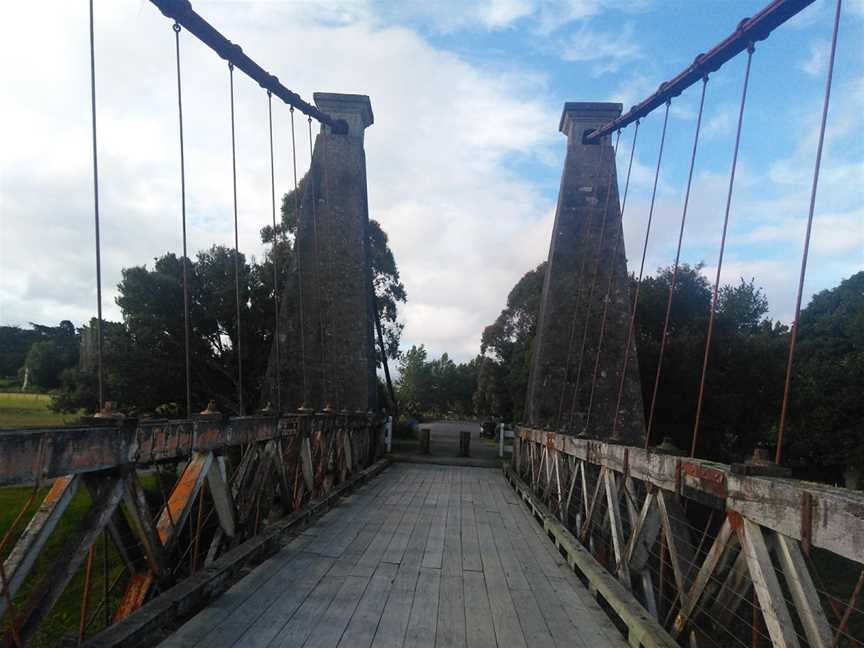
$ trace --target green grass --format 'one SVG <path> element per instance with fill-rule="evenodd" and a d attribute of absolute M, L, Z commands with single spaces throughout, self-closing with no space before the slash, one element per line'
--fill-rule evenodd
<path fill-rule="evenodd" d="M 0 393 L 0 428 L 61 426 L 67 423 L 71 423 L 78 419 L 77 415 L 58 414 L 50 409 L 51 401 L 51 396 L 46 394 L 18 393 Z"/>

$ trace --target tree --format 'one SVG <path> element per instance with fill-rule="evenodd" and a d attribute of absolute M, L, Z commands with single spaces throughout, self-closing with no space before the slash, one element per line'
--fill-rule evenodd
<path fill-rule="evenodd" d="M 530 370 L 533 342 L 535 337 L 546 267 L 545 261 L 526 274 L 515 285 L 508 295 L 506 307 L 502 310 L 495 322 L 484 329 L 481 340 L 481 354 L 483 358 L 478 369 L 478 393 L 474 398 L 474 406 L 478 413 L 499 415 L 511 420 L 521 420 L 524 410 L 524 404 Z"/>
<path fill-rule="evenodd" d="M 809 477 L 835 483 L 842 482 L 842 469 L 849 464 L 864 472 L 864 399 L 860 396 L 864 381 L 864 270 L 844 280 L 835 288 L 817 293 L 800 315 L 797 345 L 791 387 L 791 398 L 785 435 L 787 458 Z"/>

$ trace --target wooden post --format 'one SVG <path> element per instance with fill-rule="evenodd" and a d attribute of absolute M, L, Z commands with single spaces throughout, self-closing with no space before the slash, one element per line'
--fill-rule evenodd
<path fill-rule="evenodd" d="M 459 456 L 466 457 L 470 457 L 470 447 L 471 435 L 470 431 L 460 431 L 459 446 Z"/>
<path fill-rule="evenodd" d="M 426 455 L 430 454 L 430 435 L 431 431 L 430 428 L 420 428 L 419 443 L 420 454 L 424 454 Z"/>

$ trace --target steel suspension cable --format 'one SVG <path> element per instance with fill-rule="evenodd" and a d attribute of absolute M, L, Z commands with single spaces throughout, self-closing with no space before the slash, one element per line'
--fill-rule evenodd
<path fill-rule="evenodd" d="M 273 242 L 271 250 L 272 254 L 274 288 L 273 288 L 274 318 L 274 344 L 276 359 L 276 378 L 275 382 L 276 394 L 276 409 L 278 414 L 282 413 L 281 400 L 281 363 L 279 322 L 280 318 L 279 307 L 279 294 L 278 239 L 276 217 L 275 178 L 275 170 L 273 136 L 272 103 L 272 92 L 267 90 L 268 112 L 269 142 L 271 180 L 271 195 Z"/>
<path fill-rule="evenodd" d="M 235 116 L 234 91 L 234 64 L 229 62 L 230 108 L 232 159 L 232 179 L 234 223 L 234 258 L 235 280 L 236 328 L 236 335 L 238 375 L 238 416 L 244 416 L 243 394 L 242 344 L 240 287 L 239 246 L 237 192 Z"/>
<path fill-rule="evenodd" d="M 811 191 L 807 223 L 796 300 L 795 316 L 791 329 L 786 371 L 775 455 L 775 463 L 780 464 L 782 457 L 782 448 L 788 405 L 789 396 L 800 314 L 803 288 L 805 279 L 819 177 L 830 98 L 841 11 L 842 0 L 837 0 L 834 18 L 832 40 L 827 72 L 820 128 Z"/>
<path fill-rule="evenodd" d="M 96 270 L 97 310 L 97 381 L 98 399 L 97 412 L 102 410 L 104 406 L 103 359 L 103 328 L 101 274 L 101 247 L 100 224 L 98 166 L 97 141 L 96 94 L 95 59 L 94 9 L 93 0 L 89 1 L 89 26 L 91 101 L 93 175 L 94 186 L 94 222 Z"/>
<path fill-rule="evenodd" d="M 587 431 L 593 406 L 600 358 L 602 350 L 611 292 L 615 275 L 615 262 L 623 237 L 623 221 L 629 192 L 629 188 L 636 144 L 641 120 L 636 120 L 635 125 L 635 130 L 630 153 L 620 216 L 620 230 L 617 234 L 613 251 L 610 260 L 610 270 L 605 294 L 600 326 L 598 343 L 596 351 L 587 411 L 583 430 Z M 576 405 L 576 395 L 575 392 L 572 407 L 575 412 Z"/>
<path fill-rule="evenodd" d="M 691 155 L 687 182 L 675 256 L 660 345 L 658 361 L 650 406 L 645 442 L 645 449 L 649 447 L 651 436 L 664 354 L 666 345 L 674 293 L 676 287 L 685 226 L 689 203 L 690 194 L 701 127 L 708 76 L 704 76 Z"/>
<path fill-rule="evenodd" d="M 314 155 L 312 129 L 312 118 L 307 117 L 310 160 L 310 178 L 312 190 L 312 208 L 313 244 L 315 256 L 313 268 L 316 289 L 319 295 L 318 304 L 318 313 L 320 356 L 321 365 L 320 369 L 322 396 L 325 406 L 329 404 L 328 399 L 333 397 L 325 373 L 326 347 L 326 337 L 327 323 L 324 318 L 324 309 L 323 304 L 326 299 L 326 292 L 322 287 L 321 259 L 317 212 L 317 202 L 318 198 L 315 191 L 314 173 L 312 171 L 312 163 Z"/>
<path fill-rule="evenodd" d="M 180 39 L 181 26 L 175 22 L 172 28 L 175 35 L 176 66 L 178 109 L 180 160 L 181 199 L 182 245 L 182 282 L 184 313 L 184 348 L 185 370 L 186 406 L 186 415 L 188 419 L 192 416 L 191 397 L 191 369 L 190 346 L 189 295 L 187 272 L 188 259 L 187 254 L 186 188 L 185 177 L 185 156 L 181 78 Z"/>
<path fill-rule="evenodd" d="M 566 388 L 570 372 L 571 359 L 576 335 L 578 317 L 580 313 L 580 304 L 584 302 L 582 298 L 585 294 L 584 285 L 585 273 L 589 254 L 584 254 L 585 248 L 589 248 L 592 235 L 591 223 L 592 219 L 591 209 L 585 220 L 583 239 L 583 248 L 582 261 L 578 274 L 576 296 L 565 364 L 565 372 L 560 392 L 559 405 L 556 422 L 556 428 L 560 425 L 566 394 Z M 620 140 L 621 131 L 618 131 L 612 154 L 612 164 L 609 171 L 606 189 L 606 197 L 601 220 L 601 237 L 598 241 L 595 257 L 599 259 L 610 197 L 612 179 L 614 172 L 614 162 Z M 585 317 L 587 318 L 590 305 L 585 310 Z M 579 365 L 581 370 L 581 353 Z M 584 353 L 584 347 L 580 350 Z"/>
<path fill-rule="evenodd" d="M 297 268 L 298 298 L 301 369 L 302 387 L 303 391 L 302 398 L 303 408 L 308 399 L 306 361 L 304 327 L 303 288 L 301 256 L 299 242 L 300 218 L 300 204 L 297 168 L 294 110 L 293 105 L 290 110 L 292 156 L 294 191 L 295 217 L 296 221 L 295 230 L 296 232 L 294 250 L 296 258 Z"/>
<path fill-rule="evenodd" d="M 656 199 L 656 195 L 665 143 L 671 99 L 668 99 L 666 103 L 653 185 L 640 265 L 639 273 L 634 290 L 633 301 L 621 369 L 616 403 L 613 420 L 612 437 L 617 437 L 620 406 L 623 395 L 635 327 L 635 321 L 639 300 L 641 283 L 643 276 Z"/>
<path fill-rule="evenodd" d="M 704 391 L 714 326 L 720 279 L 725 248 L 732 197 L 744 115 L 752 58 L 755 48 L 751 42 L 747 48 L 747 55 L 744 79 L 736 131 L 736 136 L 727 195 L 718 261 L 710 306 L 708 328 L 698 395 L 696 412 L 693 431 L 690 456 L 694 457 L 699 434 L 704 398 Z"/>

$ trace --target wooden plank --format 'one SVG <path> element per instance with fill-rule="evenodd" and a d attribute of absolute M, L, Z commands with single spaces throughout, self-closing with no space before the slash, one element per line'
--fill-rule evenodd
<path fill-rule="evenodd" d="M 726 517 L 699 570 L 694 579 L 685 601 L 676 618 L 672 630 L 673 636 L 677 638 L 683 631 L 687 621 L 697 607 L 701 597 L 727 550 L 733 549 L 730 543 L 737 544 L 737 537 L 733 530 L 728 518 Z"/>
<path fill-rule="evenodd" d="M 518 621 L 515 609 L 507 584 L 507 580 L 496 549 L 491 529 L 488 523 L 478 523 L 478 536 L 480 544 L 483 548 L 481 556 L 488 591 L 493 623 L 497 640 L 499 645 L 517 647 L 526 645 L 525 639 Z"/>
<path fill-rule="evenodd" d="M 232 494 L 227 482 L 224 456 L 219 456 L 211 464 L 207 473 L 207 482 L 221 528 L 226 536 L 233 539 L 235 532 L 235 512 Z"/>
<path fill-rule="evenodd" d="M 372 642 L 399 567 L 395 564 L 381 563 L 369 583 L 347 627 L 338 644 L 339 648 L 368 648 Z"/>
<path fill-rule="evenodd" d="M 461 577 L 463 565 L 461 529 L 461 517 L 462 507 L 461 496 L 462 484 L 461 480 L 455 480 L 452 485 L 447 507 L 445 523 L 444 550 L 443 554 L 442 573 L 446 576 L 457 576 Z"/>
<path fill-rule="evenodd" d="M 631 587 L 629 564 L 625 557 L 624 548 L 624 538 L 622 521 L 620 515 L 620 499 L 615 478 L 609 470 L 605 472 L 605 487 L 614 555 L 616 561 L 618 576 L 627 588 Z"/>
<path fill-rule="evenodd" d="M 532 591 L 528 590 L 510 592 L 517 614 L 522 634 L 527 645 L 533 648 L 555 648 L 555 643 L 549 630 Z"/>
<path fill-rule="evenodd" d="M 215 638 L 212 632 L 198 644 L 207 648 L 218 648 L 222 646 L 241 645 L 245 648 L 264 648 L 274 639 L 307 599 L 310 594 L 318 585 L 334 562 L 331 558 L 316 557 L 310 554 L 303 554 L 268 582 L 268 587 L 261 587 L 247 602 L 252 613 L 256 607 L 260 614 L 243 629 L 243 622 L 252 615 L 239 617 L 235 611 L 216 632 Z"/>
<path fill-rule="evenodd" d="M 797 648 L 800 644 L 791 617 L 760 527 L 751 521 L 744 519 L 738 533 L 746 559 L 749 571 L 769 634 L 775 647 L 782 648 Z"/>
<path fill-rule="evenodd" d="M 440 570 L 422 567 L 416 585 L 411 613 L 405 639 L 405 645 L 418 648 L 430 648 L 434 646 L 437 627 L 439 593 L 441 576 Z"/>
<path fill-rule="evenodd" d="M 3 564 L 5 575 L 8 581 L 9 590 L 13 598 L 29 574 L 38 556 L 69 504 L 76 494 L 82 479 L 80 475 L 57 477 L 37 510 L 16 542 Z M 6 595 L 0 598 L 0 619 L 5 614 L 7 603 Z"/>
<path fill-rule="evenodd" d="M 494 627 L 492 623 L 492 614 L 485 579 L 482 572 L 474 571 L 466 571 L 463 576 L 464 598 L 466 626 L 466 641 L 468 648 L 493 648 L 497 646 Z"/>
<path fill-rule="evenodd" d="M 299 536 L 284 549 L 258 566 L 195 616 L 184 624 L 160 645 L 166 648 L 188 648 L 195 645 L 215 627 L 224 621 L 230 614 L 251 597 L 268 581 L 278 575 L 286 564 L 297 559 L 304 545 L 312 541 L 308 536 Z"/>
<path fill-rule="evenodd" d="M 422 567 L 440 569 L 442 564 L 445 538 L 447 505 L 449 496 L 449 487 L 445 481 L 436 485 L 435 493 L 436 497 L 429 534 L 422 564 Z"/>
<path fill-rule="evenodd" d="M 511 523 L 511 542 L 522 560 L 525 573 L 553 639 L 560 645 L 591 647 L 598 646 L 624 646 L 620 633 L 612 624 L 557 551 L 554 545 L 530 515 L 524 504 L 519 503 L 509 507 L 509 514 L 503 518 Z M 510 488 L 503 482 L 499 487 L 499 491 Z"/>
<path fill-rule="evenodd" d="M 465 599 L 463 589 L 463 579 L 461 575 L 445 575 L 441 577 L 436 637 L 435 642 L 436 648 L 464 648 L 466 644 L 466 630 Z"/>
<path fill-rule="evenodd" d="M 373 641 L 373 647 L 401 648 L 410 618 L 416 585 L 429 531 L 430 512 L 423 506 L 417 521 L 404 551 L 399 568 Z M 420 483 L 420 491 L 424 499 L 431 485 L 431 479 Z M 428 477 L 429 473 L 422 471 L 421 475 Z"/>
<path fill-rule="evenodd" d="M 282 648 L 299 648 L 304 645 L 319 624 L 322 616 L 330 605 L 345 582 L 346 576 L 332 576 L 328 575 L 323 578 L 306 598 L 301 606 L 282 628 L 277 636 L 272 640 L 270 645 Z"/>
<path fill-rule="evenodd" d="M 692 582 L 691 567 L 695 561 L 693 544 L 683 508 L 676 496 L 667 492 L 660 490 L 657 497 L 658 508 L 667 543 L 667 547 L 680 602 L 685 606 L 687 601 L 687 593 Z"/>
<path fill-rule="evenodd" d="M 785 579 L 793 598 L 798 616 L 802 624 L 811 648 L 827 648 L 833 645 L 833 634 L 800 548 L 797 541 L 781 534 L 776 534 L 778 556 L 782 565 Z"/>
<path fill-rule="evenodd" d="M 24 618 L 19 618 L 19 636 L 25 644 L 29 642 L 41 623 L 52 609 L 82 564 L 86 554 L 115 512 L 120 502 L 123 492 L 123 480 L 119 477 L 111 475 L 103 478 L 103 483 L 96 493 L 90 509 L 77 527 L 66 540 L 62 548 L 39 583 L 29 597 Z"/>
<path fill-rule="evenodd" d="M 371 575 L 367 577 L 368 576 L 347 576 L 342 586 L 315 627 L 311 635 L 304 645 L 304 648 L 331 648 L 337 645 L 350 621 L 371 579 Z"/>
<path fill-rule="evenodd" d="M 482 571 L 482 565 L 477 528 L 476 514 L 473 503 L 478 496 L 475 480 L 466 481 L 468 496 L 471 501 L 463 502 L 461 518 L 462 522 L 461 530 L 462 564 L 463 570 L 476 571 Z"/>

